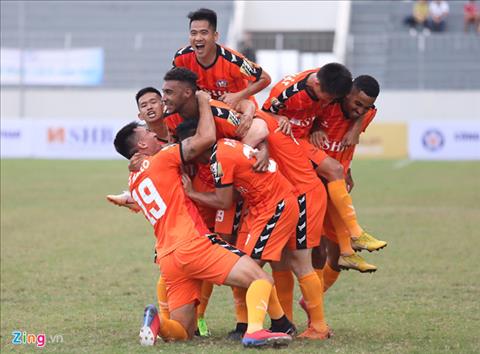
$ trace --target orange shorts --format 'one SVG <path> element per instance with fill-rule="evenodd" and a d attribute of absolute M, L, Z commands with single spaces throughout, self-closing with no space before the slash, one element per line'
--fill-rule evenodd
<path fill-rule="evenodd" d="M 243 207 L 243 201 L 240 199 L 227 210 L 216 210 L 201 204 L 200 203 L 196 204 L 199 211 L 208 228 L 213 231 L 220 234 L 232 235 L 236 234 L 240 226 Z M 209 185 L 196 175 L 192 181 L 192 185 L 195 190 L 199 192 L 215 192 L 215 188 Z"/>
<path fill-rule="evenodd" d="M 245 254 L 222 240 L 217 235 L 213 234 L 208 236 L 196 237 L 178 247 L 177 249 L 159 260 L 159 266 L 163 277 L 166 283 L 169 310 L 172 311 L 182 306 L 193 302 L 199 303 L 201 288 L 201 284 L 203 280 L 216 284 L 223 284 L 236 262 Z"/>
<path fill-rule="evenodd" d="M 236 246 L 252 258 L 267 261 L 279 261 L 281 257 L 282 251 L 287 244 L 290 238 L 294 238 L 296 226 L 298 221 L 298 204 L 295 196 L 292 194 L 271 208 L 258 214 L 247 213 L 245 217 L 238 235 Z"/>
<path fill-rule="evenodd" d="M 298 142 L 300 146 L 303 150 L 314 166 L 314 168 L 315 168 L 329 156 L 321 149 L 319 149 L 309 142 L 307 138 L 299 138 Z"/>
<path fill-rule="evenodd" d="M 296 229 L 295 238 L 290 240 L 288 244 L 289 249 L 309 249 L 318 246 L 321 240 L 322 231 L 327 203 L 327 194 L 322 183 L 319 186 L 304 194 L 298 195 L 299 217 Z"/>

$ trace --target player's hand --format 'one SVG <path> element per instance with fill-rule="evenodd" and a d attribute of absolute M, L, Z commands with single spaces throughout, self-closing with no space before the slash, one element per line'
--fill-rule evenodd
<path fill-rule="evenodd" d="M 211 98 L 210 92 L 209 94 L 208 92 L 201 90 L 197 90 L 195 94 L 197 101 L 206 101 L 208 102 Z"/>
<path fill-rule="evenodd" d="M 246 135 L 252 124 L 253 120 L 253 116 L 254 115 L 249 112 L 245 113 L 240 115 L 240 123 L 236 130 L 236 135 L 241 138 L 242 138 Z"/>
<path fill-rule="evenodd" d="M 219 100 L 225 103 L 230 106 L 230 107 L 235 108 L 239 102 L 243 99 L 242 94 L 238 93 L 226 93 L 219 97 Z"/>
<path fill-rule="evenodd" d="M 131 158 L 129 162 L 128 168 L 130 172 L 135 172 L 139 171 L 141 167 L 143 162 L 147 157 L 147 155 L 136 152 Z"/>
<path fill-rule="evenodd" d="M 191 180 L 189 176 L 185 174 L 182 174 L 182 181 L 183 187 L 187 195 L 190 195 L 193 191 L 192 181 Z"/>
<path fill-rule="evenodd" d="M 326 144 L 329 142 L 327 134 L 322 130 L 315 130 L 310 133 L 310 142 L 316 147 L 320 149 Z"/>
<path fill-rule="evenodd" d="M 352 128 L 345 134 L 341 142 L 341 145 L 346 147 L 356 145 L 359 143 L 359 139 L 360 133 L 357 129 Z"/>
<path fill-rule="evenodd" d="M 265 172 L 268 170 L 269 162 L 269 155 L 267 147 L 264 149 L 257 150 L 256 148 L 252 154 L 256 159 L 257 160 L 253 166 L 252 167 L 255 172 Z"/>
<path fill-rule="evenodd" d="M 353 178 L 351 174 L 351 169 L 348 169 L 345 179 L 347 191 L 350 193 L 352 190 L 354 186 L 354 183 Z"/>
<path fill-rule="evenodd" d="M 283 116 L 277 116 L 278 126 L 278 128 L 274 131 L 277 132 L 279 131 L 288 136 L 291 136 L 292 134 L 292 130 L 290 121 L 287 117 Z"/>

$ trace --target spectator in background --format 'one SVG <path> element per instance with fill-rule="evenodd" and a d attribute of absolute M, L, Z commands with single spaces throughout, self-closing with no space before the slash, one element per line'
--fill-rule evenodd
<path fill-rule="evenodd" d="M 251 34 L 247 32 L 246 34 L 245 32 L 243 39 L 240 43 L 239 48 L 240 46 L 240 52 L 248 59 L 253 62 L 256 62 L 256 51 L 253 45 L 253 40 L 252 42 Z"/>
<path fill-rule="evenodd" d="M 464 28 L 465 32 L 468 32 L 469 30 L 470 25 L 473 25 L 474 29 L 476 29 L 480 34 L 480 16 L 478 7 L 476 5 L 475 0 L 469 0 L 464 6 Z"/>
<path fill-rule="evenodd" d="M 430 22 L 429 26 L 432 31 L 437 32 L 443 32 L 446 27 L 446 19 L 449 13 L 449 6 L 447 1 L 441 0 L 436 0 L 431 2 L 429 7 L 430 17 Z"/>
<path fill-rule="evenodd" d="M 412 15 L 406 17 L 404 21 L 405 24 L 410 26 L 410 34 L 413 36 L 417 34 L 418 29 L 424 30 L 428 30 L 426 27 L 428 23 L 429 13 L 429 5 L 427 0 L 417 0 L 413 6 Z"/>

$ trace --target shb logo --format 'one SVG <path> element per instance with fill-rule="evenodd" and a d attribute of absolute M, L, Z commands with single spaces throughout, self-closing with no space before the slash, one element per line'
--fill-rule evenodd
<path fill-rule="evenodd" d="M 443 135 L 440 131 L 433 129 L 426 131 L 423 136 L 422 139 L 423 146 L 428 150 L 431 151 L 435 151 L 439 150 L 443 147 L 445 140 Z"/>

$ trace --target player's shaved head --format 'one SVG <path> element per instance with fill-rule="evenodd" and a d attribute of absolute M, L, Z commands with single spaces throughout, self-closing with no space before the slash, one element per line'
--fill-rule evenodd
<path fill-rule="evenodd" d="M 217 28 L 217 14 L 212 10 L 204 8 L 202 8 L 190 13 L 186 16 L 190 19 L 190 27 L 193 21 L 195 21 L 204 20 L 208 22 L 215 32 Z"/>
<path fill-rule="evenodd" d="M 361 75 L 356 78 L 353 82 L 353 87 L 363 92 L 370 97 L 374 98 L 378 97 L 380 91 L 380 87 L 378 81 L 374 78 L 372 76 L 366 75 Z"/>
<path fill-rule="evenodd" d="M 131 122 L 119 130 L 116 135 L 114 141 L 114 145 L 117 152 L 121 155 L 128 159 L 130 159 L 137 151 L 136 145 L 137 143 L 136 129 L 143 126 L 137 122 Z"/>
<path fill-rule="evenodd" d="M 139 105 L 139 101 L 141 97 L 148 93 L 153 93 L 157 94 L 160 98 L 162 97 L 161 93 L 156 88 L 152 87 L 145 87 L 138 91 L 135 97 L 137 105 L 137 106 Z"/>
<path fill-rule="evenodd" d="M 197 84 L 198 76 L 193 72 L 185 68 L 179 67 L 174 67 L 166 73 L 164 77 L 164 81 L 178 81 L 187 84 L 195 92 L 198 88 Z"/>
<path fill-rule="evenodd" d="M 338 98 L 346 96 L 350 92 L 352 85 L 352 76 L 350 72 L 344 65 L 337 63 L 329 63 L 320 68 L 316 75 L 320 83 L 320 87 L 322 91 L 335 97 Z"/>

